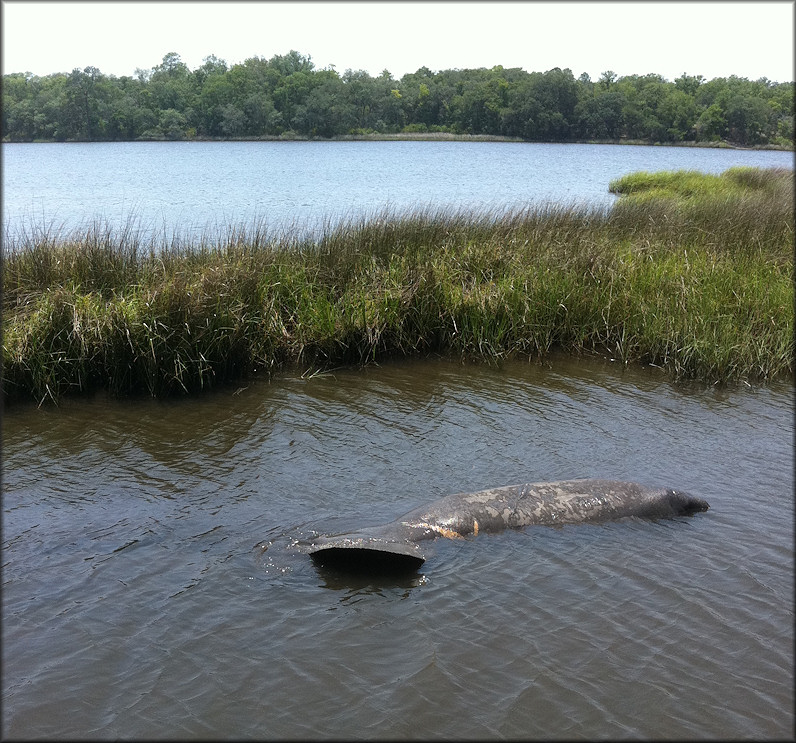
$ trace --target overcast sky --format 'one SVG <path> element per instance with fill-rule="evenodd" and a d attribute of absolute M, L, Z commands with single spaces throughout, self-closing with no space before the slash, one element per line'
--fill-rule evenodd
<path fill-rule="evenodd" d="M 192 71 L 211 53 L 232 65 L 254 56 L 268 58 L 294 50 L 311 57 L 317 69 L 333 66 L 341 74 L 347 69 L 364 70 L 375 76 L 386 68 L 396 79 L 425 65 L 432 70 L 502 66 L 543 72 L 555 67 L 570 68 L 576 77 L 585 71 L 595 80 L 607 69 L 621 75 L 659 73 L 670 81 L 684 73 L 712 78 L 732 75 L 780 82 L 794 81 L 794 3 L 789 0 L 769 2 L 493 2 L 386 2 L 361 0 L 357 2 L 37 2 L 33 0 L 2 1 L 2 73 L 29 72 L 40 76 L 90 66 L 112 75 L 134 75 L 136 68 L 148 69 L 160 63 L 165 53 L 176 52 Z"/>

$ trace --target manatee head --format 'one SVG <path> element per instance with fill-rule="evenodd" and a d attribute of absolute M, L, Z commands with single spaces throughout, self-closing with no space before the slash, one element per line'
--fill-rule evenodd
<path fill-rule="evenodd" d="M 672 489 L 666 489 L 666 501 L 671 507 L 675 515 L 691 515 L 699 512 L 703 512 L 709 510 L 709 504 L 703 499 L 692 495 L 683 491 Z"/>

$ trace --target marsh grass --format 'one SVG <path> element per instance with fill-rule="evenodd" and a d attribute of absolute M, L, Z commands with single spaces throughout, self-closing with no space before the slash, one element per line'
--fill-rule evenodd
<path fill-rule="evenodd" d="M 191 393 L 290 363 L 314 369 L 376 361 L 394 356 L 440 353 L 495 360 L 517 355 L 539 357 L 558 347 L 572 353 L 602 353 L 629 363 L 650 363 L 663 367 L 676 379 L 698 379 L 708 383 L 769 379 L 793 370 L 793 172 L 734 169 L 718 177 L 695 174 L 638 174 L 611 187 L 624 194 L 610 211 L 551 205 L 504 212 L 421 209 L 405 212 L 385 211 L 324 228 L 319 236 L 293 229 L 270 232 L 262 222 L 189 239 L 172 234 L 146 239 L 129 227 L 116 232 L 99 225 L 61 237 L 35 232 L 6 249 L 3 267 L 3 399 L 57 400 L 66 393 L 106 389 L 116 396 L 144 393 L 156 396 Z"/>

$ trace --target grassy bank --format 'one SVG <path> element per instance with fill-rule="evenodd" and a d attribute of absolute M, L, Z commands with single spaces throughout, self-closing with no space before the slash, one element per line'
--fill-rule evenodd
<path fill-rule="evenodd" d="M 320 237 L 269 233 L 258 225 L 190 243 L 173 238 L 143 241 L 132 231 L 115 232 L 95 226 L 63 238 L 33 233 L 6 252 L 3 269 L 3 399 L 54 400 L 67 393 L 107 389 L 114 395 L 190 393 L 295 362 L 309 369 L 370 362 L 392 356 L 438 352 L 492 359 L 514 356 L 542 356 L 552 349 L 605 353 L 629 363 L 652 363 L 667 369 L 674 378 L 721 382 L 743 379 L 764 380 L 793 372 L 793 171 L 733 169 L 720 177 L 689 173 L 637 174 L 610 185 L 623 195 L 610 212 L 549 206 L 502 214 L 420 210 L 401 214 L 385 213 L 328 230 Z"/>

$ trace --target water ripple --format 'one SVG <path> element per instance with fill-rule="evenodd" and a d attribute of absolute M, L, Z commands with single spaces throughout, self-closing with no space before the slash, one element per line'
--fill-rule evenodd
<path fill-rule="evenodd" d="M 3 422 L 3 734 L 8 737 L 362 738 L 782 738 L 793 728 L 793 514 L 792 393 L 788 387 L 732 392 L 673 387 L 652 370 L 624 370 L 602 361 L 553 361 L 547 364 L 506 363 L 497 369 L 446 362 L 411 362 L 311 379 L 255 384 L 237 395 L 221 392 L 198 401 L 68 402 L 59 411 L 11 411 Z M 601 475 L 683 487 L 710 500 L 712 510 L 689 519 L 530 529 L 433 544 L 432 555 L 415 576 L 391 581 L 353 578 L 316 568 L 295 546 L 314 534 L 385 522 L 442 494 L 528 480 Z"/>

